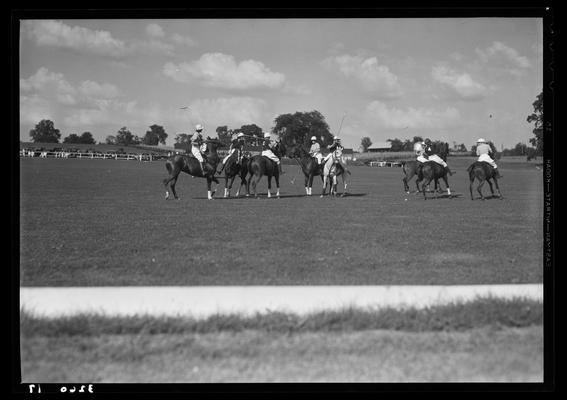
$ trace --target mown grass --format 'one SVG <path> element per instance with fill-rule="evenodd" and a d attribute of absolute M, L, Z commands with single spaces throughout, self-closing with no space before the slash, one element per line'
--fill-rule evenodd
<path fill-rule="evenodd" d="M 472 160 L 462 158 L 450 159 L 451 168 L 458 173 L 449 179 L 455 197 L 424 201 L 423 197 L 403 192 L 401 168 L 374 168 L 353 166 L 348 189 L 351 195 L 343 198 L 320 198 L 321 182 L 315 180 L 312 197 L 305 197 L 303 177 L 297 166 L 284 166 L 286 173 L 281 180 L 281 199 L 266 199 L 266 178 L 259 183 L 260 198 L 206 200 L 206 182 L 181 174 L 177 186 L 181 201 L 165 201 L 162 180 L 167 174 L 162 162 L 146 163 L 110 160 L 21 159 L 20 168 L 20 281 L 22 286 L 243 285 L 409 285 L 541 283 L 543 278 L 543 174 L 532 165 L 526 167 L 521 163 L 501 163 L 504 178 L 499 185 L 505 200 L 470 201 L 467 169 Z M 216 191 L 222 194 L 223 184 Z"/>
<path fill-rule="evenodd" d="M 201 319 L 185 317 L 156 317 L 141 315 L 125 317 L 114 317 L 97 314 L 86 314 L 48 319 L 36 316 L 26 311 L 20 312 L 21 326 L 22 337 L 45 336 L 49 337 L 70 336 L 94 336 L 106 334 L 147 334 L 151 335 L 160 334 L 239 332 L 249 330 L 284 333 L 325 332 L 374 330 L 390 330 L 416 332 L 433 331 L 460 331 L 487 326 L 498 327 L 524 327 L 543 324 L 543 307 L 541 302 L 525 299 L 508 300 L 493 298 L 484 298 L 469 302 L 430 307 L 423 309 L 412 308 L 401 310 L 392 308 L 376 309 L 358 309 L 352 308 L 314 313 L 304 316 L 281 312 L 257 313 L 251 316 L 243 316 L 235 314 L 224 315 L 220 314 Z"/>

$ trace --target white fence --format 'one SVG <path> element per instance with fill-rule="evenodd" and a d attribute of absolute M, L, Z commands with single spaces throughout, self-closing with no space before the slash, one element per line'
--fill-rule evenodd
<path fill-rule="evenodd" d="M 50 151 L 26 150 L 20 150 L 20 157 L 58 158 L 73 158 L 96 159 L 134 160 L 141 161 L 153 161 L 156 157 L 150 154 L 113 153 L 84 153 L 76 152 L 56 151 L 58 152 Z"/>
<path fill-rule="evenodd" d="M 372 167 L 376 167 L 374 166 L 381 167 L 401 167 L 403 163 L 399 162 L 379 161 L 372 161 L 368 164 Z"/>

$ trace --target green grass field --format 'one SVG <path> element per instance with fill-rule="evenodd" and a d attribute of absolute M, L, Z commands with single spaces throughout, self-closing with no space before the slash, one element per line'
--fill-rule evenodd
<path fill-rule="evenodd" d="M 420 196 L 403 192 L 401 168 L 353 167 L 348 197 L 319 199 L 320 183 L 315 184 L 312 197 L 305 197 L 302 179 L 297 166 L 285 165 L 281 183 L 281 199 L 266 199 L 266 178 L 259 183 L 261 198 L 238 198 L 206 200 L 206 181 L 182 173 L 176 186 L 181 199 L 165 201 L 162 180 L 167 176 L 163 162 L 142 163 L 132 161 L 25 158 L 20 161 L 20 278 L 22 286 L 186 285 L 288 285 L 493 284 L 542 282 L 543 191 L 542 172 L 531 163 L 500 161 L 503 200 L 470 201 L 466 169 L 472 160 L 462 157 L 448 160 L 456 174 L 449 181 L 457 197 L 425 200 Z M 223 191 L 220 185 L 217 193 L 220 197 Z"/>

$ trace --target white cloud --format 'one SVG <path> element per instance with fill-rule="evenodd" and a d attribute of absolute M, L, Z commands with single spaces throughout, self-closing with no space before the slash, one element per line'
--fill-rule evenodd
<path fill-rule="evenodd" d="M 176 81 L 186 83 L 193 82 L 197 82 L 205 86 L 218 87 L 229 89 L 269 88 L 273 89 L 282 87 L 285 81 L 285 77 L 282 73 L 273 72 L 261 62 L 253 60 L 247 60 L 237 63 L 233 56 L 220 53 L 205 53 L 198 60 L 188 63 L 175 64 L 171 63 L 166 63 L 163 68 L 163 73 Z"/>
<path fill-rule="evenodd" d="M 195 46 L 196 42 L 191 38 L 187 36 L 183 36 L 179 34 L 175 33 L 177 34 L 172 34 L 170 37 L 171 41 L 178 45 Z"/>
<path fill-rule="evenodd" d="M 326 68 L 340 72 L 344 76 L 358 80 L 364 90 L 375 92 L 379 97 L 386 98 L 393 98 L 401 96 L 402 93 L 398 78 L 395 74 L 391 73 L 388 67 L 384 65 L 380 65 L 376 57 L 365 58 L 361 55 L 351 56 L 347 54 L 326 58 L 322 63 Z"/>
<path fill-rule="evenodd" d="M 446 66 L 439 65 L 432 68 L 432 75 L 434 79 L 450 89 L 461 98 L 467 100 L 477 100 L 485 97 L 490 91 L 483 85 L 477 82 L 475 82 L 469 74 L 465 73 L 460 74 Z"/>
<path fill-rule="evenodd" d="M 165 34 L 162 27 L 156 23 L 152 23 L 146 26 L 146 31 L 148 35 L 154 38 L 161 38 L 165 36 Z"/>
<path fill-rule="evenodd" d="M 235 126 L 240 126 L 244 124 L 257 123 L 263 119 L 266 104 L 264 100 L 251 97 L 231 97 L 229 98 L 201 99 L 192 102 L 189 106 L 193 119 L 199 119 L 194 121 L 196 123 L 203 123 L 209 126 L 209 135 L 214 134 L 214 129 L 218 126 L 224 125 Z"/>
<path fill-rule="evenodd" d="M 89 97 L 105 99 L 114 98 L 119 97 L 120 93 L 117 87 L 111 84 L 107 83 L 99 84 L 99 83 L 87 80 L 82 82 L 79 88 L 79 92 L 83 95 Z"/>
<path fill-rule="evenodd" d="M 449 107 L 444 110 L 439 110 L 428 108 L 413 108 L 401 109 L 393 107 L 389 107 L 385 104 L 379 101 L 372 101 L 366 108 L 364 117 L 369 125 L 381 128 L 392 129 L 415 128 L 419 129 L 436 128 L 442 129 L 442 128 L 456 125 L 459 121 L 461 117 L 459 112 L 456 108 Z"/>
<path fill-rule="evenodd" d="M 69 26 L 60 21 L 48 20 L 43 20 L 39 21 L 27 21 L 22 25 L 28 36 L 41 46 L 53 46 L 71 49 L 82 52 L 86 52 L 104 56 L 110 56 L 117 57 L 125 55 L 128 51 L 124 42 L 113 38 L 109 31 L 93 30 L 78 26 Z"/>
<path fill-rule="evenodd" d="M 517 50 L 508 46 L 501 42 L 495 41 L 486 50 L 478 49 L 475 50 L 477 54 L 484 63 L 492 63 L 496 66 L 504 69 L 511 74 L 519 76 L 524 74 L 525 70 L 532 67 L 530 60 L 526 57 L 519 54 Z"/>

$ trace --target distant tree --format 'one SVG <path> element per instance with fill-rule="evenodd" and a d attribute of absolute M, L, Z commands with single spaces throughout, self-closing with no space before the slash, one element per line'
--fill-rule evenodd
<path fill-rule="evenodd" d="M 241 132 L 246 135 L 250 136 L 246 139 L 249 141 L 251 140 L 254 145 L 258 145 L 261 143 L 260 139 L 264 138 L 263 137 L 263 129 L 255 124 L 249 124 L 247 125 L 243 125 L 238 129 L 233 130 L 233 134 Z M 257 140 L 251 139 L 249 137 L 253 137 L 257 137 L 259 139 Z"/>
<path fill-rule="evenodd" d="M 166 144 L 166 139 L 168 135 L 165 131 L 163 127 L 155 124 L 150 126 L 150 130 L 146 131 L 145 135 L 142 139 L 142 143 L 146 145 L 150 145 L 155 146 L 159 143 Z"/>
<path fill-rule="evenodd" d="M 224 146 L 230 146 L 231 138 L 232 140 L 232 135 L 233 131 L 232 130 L 228 130 L 228 126 L 224 125 L 226 126 L 220 126 L 216 128 L 217 137 L 221 142 Z"/>
<path fill-rule="evenodd" d="M 140 139 L 136 136 L 131 133 L 126 127 L 122 127 L 117 133 L 116 138 L 116 144 L 125 146 L 134 145 L 140 144 Z"/>
<path fill-rule="evenodd" d="M 192 136 L 192 134 L 180 133 L 176 135 L 175 139 L 174 139 L 176 144 L 189 144 Z"/>
<path fill-rule="evenodd" d="M 402 150 L 405 151 L 412 151 L 413 149 L 413 142 L 411 140 L 407 139 L 403 142 Z"/>
<path fill-rule="evenodd" d="M 368 137 L 364 137 L 361 139 L 361 143 L 362 151 L 364 152 L 368 151 L 368 149 L 372 144 L 372 142 L 370 138 Z"/>
<path fill-rule="evenodd" d="M 513 150 L 513 155 L 518 156 L 522 156 L 527 155 L 527 145 L 523 143 L 517 143 Z"/>
<path fill-rule="evenodd" d="M 115 145 L 116 143 L 116 137 L 112 135 L 108 135 L 105 140 L 105 143 L 109 145 Z"/>
<path fill-rule="evenodd" d="M 311 136 L 315 136 L 320 142 L 323 149 L 331 144 L 333 140 L 333 136 L 327 123 L 324 116 L 318 111 L 314 110 L 309 112 L 296 112 L 293 114 L 281 114 L 275 118 L 275 123 L 274 130 L 282 141 L 287 144 L 296 143 L 305 145 L 309 145 Z"/>
<path fill-rule="evenodd" d="M 419 142 L 423 142 L 423 138 L 420 136 L 414 136 L 413 139 L 413 143 Z"/>
<path fill-rule="evenodd" d="M 387 139 L 391 144 L 391 151 L 397 152 L 399 151 L 403 151 L 404 147 L 404 142 L 401 140 L 396 138 L 394 139 Z"/>
<path fill-rule="evenodd" d="M 471 146 L 471 150 L 470 151 L 471 155 L 476 156 L 476 146 L 477 148 L 476 144 Z"/>
<path fill-rule="evenodd" d="M 96 144 L 96 142 L 90 132 L 83 132 L 83 133 L 80 137 L 80 143 L 87 144 Z"/>
<path fill-rule="evenodd" d="M 74 133 L 72 133 L 63 139 L 63 143 L 75 144 L 80 143 L 81 143 L 81 137 Z"/>
<path fill-rule="evenodd" d="M 544 147 L 543 138 L 543 92 L 541 92 L 536 98 L 533 104 L 534 112 L 527 117 L 527 122 L 530 123 L 534 122 L 535 126 L 533 130 L 534 137 L 530 139 L 530 143 L 536 148 L 536 155 L 543 155 L 543 145 Z"/>
<path fill-rule="evenodd" d="M 464 143 L 461 144 L 457 146 L 457 151 L 462 152 L 467 152 L 467 149 Z"/>
<path fill-rule="evenodd" d="M 54 123 L 50 120 L 42 120 L 33 128 L 35 129 L 30 130 L 29 134 L 34 142 L 39 143 L 58 143 L 61 136 L 60 131 L 54 127 Z"/>

